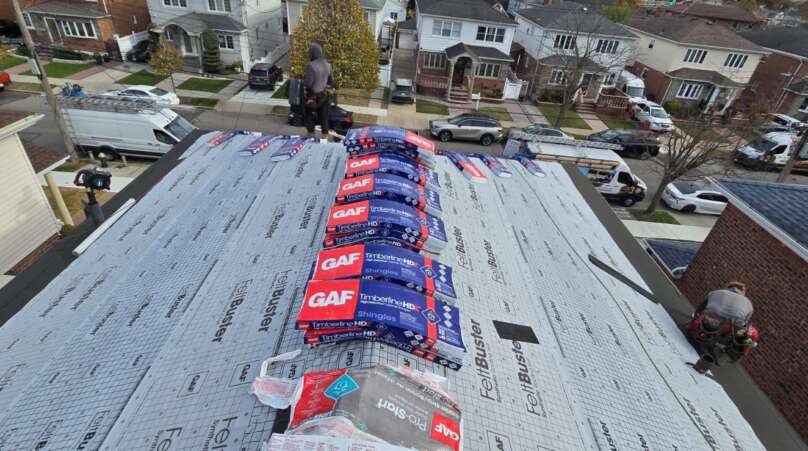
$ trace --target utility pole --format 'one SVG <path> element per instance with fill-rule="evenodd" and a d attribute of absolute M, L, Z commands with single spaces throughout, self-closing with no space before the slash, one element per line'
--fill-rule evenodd
<path fill-rule="evenodd" d="M 808 151 L 808 130 L 805 130 L 799 142 L 793 150 L 781 173 L 778 176 L 776 181 L 780 183 L 785 182 L 786 178 L 789 176 L 798 157 L 805 156 Z"/>
<path fill-rule="evenodd" d="M 27 49 L 35 66 L 34 72 L 38 72 L 40 80 L 42 84 L 46 99 L 50 106 L 60 132 L 70 160 L 78 161 L 79 158 L 68 132 L 56 98 L 52 91 L 47 75 L 43 69 L 38 56 L 34 43 L 24 20 L 21 9 L 17 0 L 11 0 L 15 13 L 17 23 L 21 32 Z"/>

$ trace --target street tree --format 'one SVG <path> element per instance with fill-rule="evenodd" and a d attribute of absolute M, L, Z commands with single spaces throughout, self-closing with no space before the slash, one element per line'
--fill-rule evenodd
<path fill-rule="evenodd" d="M 292 76 L 302 78 L 309 61 L 308 51 L 311 43 L 318 42 L 323 48 L 326 59 L 331 63 L 335 87 L 371 89 L 378 87 L 378 71 L 379 51 L 372 32 L 360 6 L 359 0 L 309 0 L 306 9 L 295 27 L 291 41 L 291 56 Z"/>
<path fill-rule="evenodd" d="M 614 22 L 619 23 L 626 23 L 634 17 L 638 8 L 631 4 L 615 4 L 613 5 L 605 5 L 601 7 L 600 11 L 605 17 Z M 753 0 L 745 0 L 748 1 L 755 1 Z"/>
<path fill-rule="evenodd" d="M 169 76 L 171 80 L 172 90 L 176 92 L 173 74 L 179 71 L 183 68 L 183 62 L 180 53 L 176 47 L 165 39 L 162 35 L 158 47 L 151 55 L 149 62 L 150 67 L 155 74 Z"/>
<path fill-rule="evenodd" d="M 222 70 L 222 65 L 220 52 L 218 35 L 211 29 L 207 29 L 202 33 L 201 37 L 203 48 L 202 62 L 204 72 L 219 74 Z"/>
<path fill-rule="evenodd" d="M 757 2 L 756 0 L 738 0 L 737 5 L 742 9 L 748 12 L 752 12 L 756 11 L 758 7 Z"/>

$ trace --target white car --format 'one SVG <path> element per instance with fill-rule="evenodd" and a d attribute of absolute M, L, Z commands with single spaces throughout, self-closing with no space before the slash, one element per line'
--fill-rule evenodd
<path fill-rule="evenodd" d="M 663 107 L 653 102 L 647 101 L 640 101 L 633 104 L 634 117 L 640 123 L 642 127 L 655 131 L 673 131 L 673 123 L 670 116 Z"/>
<path fill-rule="evenodd" d="M 157 87 L 146 85 L 135 85 L 122 89 L 109 91 L 102 95 L 129 100 L 153 100 L 160 104 L 173 105 L 178 105 L 180 101 L 177 95 Z"/>
<path fill-rule="evenodd" d="M 662 197 L 663 202 L 670 208 L 686 213 L 695 213 L 719 215 L 723 211 L 726 206 L 728 201 L 725 195 L 715 189 L 708 183 L 704 181 L 689 182 L 685 181 L 677 181 L 667 185 Z"/>
<path fill-rule="evenodd" d="M 572 137 L 559 129 L 544 124 L 536 123 L 523 128 L 513 128 L 509 129 L 509 133 L 519 131 L 528 134 L 540 136 L 546 136 L 563 138 L 572 139 Z"/>

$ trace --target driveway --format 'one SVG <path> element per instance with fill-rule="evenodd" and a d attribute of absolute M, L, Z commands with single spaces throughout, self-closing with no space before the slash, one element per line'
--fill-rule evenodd
<path fill-rule="evenodd" d="M 416 70 L 416 55 L 415 50 L 403 49 L 394 49 L 393 62 L 392 79 L 394 80 L 400 78 L 414 79 Z"/>

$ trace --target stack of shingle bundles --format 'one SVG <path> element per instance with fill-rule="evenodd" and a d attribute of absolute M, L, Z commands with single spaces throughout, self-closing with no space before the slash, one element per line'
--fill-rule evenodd
<path fill-rule="evenodd" d="M 291 138 L 284 139 L 282 145 L 270 157 L 272 161 L 281 161 L 290 159 L 303 150 L 304 146 L 311 140 L 309 138 L 297 137 L 289 137 Z"/>
<path fill-rule="evenodd" d="M 393 152 L 414 159 L 433 169 L 435 161 L 435 146 L 431 141 L 411 131 L 396 127 L 384 126 L 371 126 L 349 130 L 345 137 L 344 144 L 350 156 L 357 156 L 380 152 L 380 151 Z"/>
<path fill-rule="evenodd" d="M 406 178 L 425 187 L 435 190 L 440 190 L 440 184 L 436 173 L 416 160 L 410 158 L 393 152 L 383 152 L 379 153 L 368 154 L 348 159 L 346 165 L 346 178 L 355 177 L 368 174 L 383 173 L 395 175 Z"/>
<path fill-rule="evenodd" d="M 245 147 L 239 151 L 239 154 L 243 156 L 252 156 L 264 150 L 274 141 L 278 139 L 284 139 L 289 137 L 287 136 L 265 135 L 259 137 L 253 141 Z"/>
<path fill-rule="evenodd" d="M 342 180 L 337 190 L 336 199 L 336 204 L 342 204 L 371 199 L 386 199 L 407 204 L 434 216 L 438 216 L 442 214 L 439 194 L 435 191 L 424 187 L 406 178 L 386 173 L 375 173 Z"/>
<path fill-rule="evenodd" d="M 495 175 L 499 177 L 508 178 L 512 177 L 512 171 L 497 157 L 485 154 L 472 154 L 476 157 L 483 161 Z"/>
<path fill-rule="evenodd" d="M 485 175 L 470 159 L 466 154 L 454 152 L 444 151 L 444 153 L 453 163 L 464 176 L 471 181 L 478 183 L 484 183 L 488 180 Z"/>

